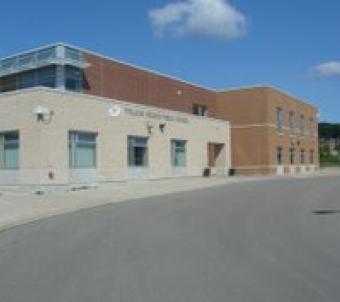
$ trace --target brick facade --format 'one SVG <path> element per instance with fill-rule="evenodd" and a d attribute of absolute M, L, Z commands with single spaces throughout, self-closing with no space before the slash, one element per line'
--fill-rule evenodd
<path fill-rule="evenodd" d="M 227 119 L 231 122 L 232 127 L 231 131 L 232 151 L 232 165 L 238 174 L 270 174 L 276 172 L 277 160 L 277 148 L 282 148 L 283 152 L 283 163 L 286 174 L 290 173 L 290 169 L 292 165 L 290 161 L 290 149 L 294 149 L 295 161 L 294 166 L 305 166 L 313 169 L 319 165 L 318 146 L 318 120 L 317 116 L 318 112 L 316 108 L 277 90 L 269 87 L 254 87 L 256 88 L 243 89 L 223 92 L 219 94 L 217 101 L 217 106 L 218 118 Z M 276 124 L 276 112 L 277 108 L 282 108 L 282 132 L 278 131 Z M 294 112 L 295 116 L 295 125 L 294 134 L 291 133 L 289 122 L 289 116 L 290 112 Z M 303 115 L 305 120 L 304 126 L 306 134 L 302 135 L 300 129 L 300 116 Z M 308 125 L 310 117 L 313 120 L 312 125 L 312 133 L 309 133 Z M 305 150 L 305 163 L 301 163 L 301 150 Z M 311 150 L 314 154 L 313 162 L 310 161 L 310 154 Z"/>
<path fill-rule="evenodd" d="M 88 53 L 84 53 L 84 58 L 92 65 L 85 70 L 84 93 L 168 109 L 189 113 L 193 113 L 194 104 L 202 105 L 208 108 L 210 117 L 226 120 L 231 122 L 232 129 L 231 133 L 232 149 L 232 166 L 238 174 L 269 174 L 276 173 L 277 157 L 277 148 L 282 147 L 283 151 L 284 169 L 288 173 L 290 162 L 290 149 L 295 148 L 296 166 L 302 150 L 306 150 L 306 160 L 309 160 L 309 152 L 314 151 L 314 166 L 319 166 L 317 124 L 317 109 L 306 103 L 270 87 L 258 87 L 220 92 L 207 89 L 150 71 Z M 298 130 L 295 135 L 290 135 L 288 127 L 288 116 L 290 111 L 294 111 L 296 116 L 297 130 L 300 114 L 304 114 L 306 127 L 309 118 L 313 118 L 313 136 L 307 135 L 301 136 Z M 276 110 L 279 106 L 283 110 L 283 122 L 284 132 L 279 134 L 276 128 Z"/>
<path fill-rule="evenodd" d="M 129 65 L 107 59 L 90 54 L 84 54 L 85 60 L 92 65 L 85 70 L 84 93 L 141 104 L 148 105 L 190 113 L 192 113 L 194 104 L 198 104 L 208 107 L 211 118 L 216 115 L 215 103 L 216 95 L 214 91 L 209 90 L 148 71 L 133 67 Z"/>

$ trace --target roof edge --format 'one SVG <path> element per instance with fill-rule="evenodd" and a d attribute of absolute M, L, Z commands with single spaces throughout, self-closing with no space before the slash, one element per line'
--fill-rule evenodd
<path fill-rule="evenodd" d="M 229 89 L 217 89 L 206 87 L 203 85 L 196 84 L 186 80 L 157 71 L 150 68 L 144 67 L 109 57 L 88 49 L 76 46 L 72 44 L 60 41 L 59 42 L 51 43 L 44 46 L 39 47 L 17 53 L 0 59 L 2 60 L 17 56 L 33 51 L 38 51 L 45 48 L 56 46 L 63 46 L 72 48 L 91 55 L 124 65 L 130 67 L 143 71 L 148 72 L 160 76 L 164 78 L 170 79 L 198 88 L 214 93 L 224 93 L 241 90 L 258 89 L 271 89 L 278 92 L 283 94 L 291 98 L 308 105 L 318 111 L 320 110 L 308 101 L 305 101 L 294 96 L 286 92 L 282 88 L 275 87 L 269 84 L 257 84 L 249 86 L 231 88 Z"/>
<path fill-rule="evenodd" d="M 52 43 L 42 46 L 24 51 L 19 52 L 12 55 L 0 58 L 0 60 L 3 60 L 22 55 L 28 52 L 32 52 L 41 50 L 49 47 L 60 46 L 69 47 L 77 50 L 83 53 L 85 53 L 104 59 L 124 65 L 130 67 L 143 71 L 147 72 L 166 78 L 170 79 L 195 87 L 214 93 L 218 92 L 215 89 L 207 87 L 182 79 L 178 77 L 172 76 L 149 68 L 126 62 L 122 60 L 116 59 L 85 48 L 79 47 L 69 43 L 59 41 L 59 42 Z"/>
<path fill-rule="evenodd" d="M 117 99 L 106 97 L 92 95 L 84 93 L 81 93 L 56 89 L 42 86 L 36 86 L 38 87 L 33 87 L 1 93 L 0 94 L 0 100 L 7 97 L 12 96 L 28 93 L 39 93 L 44 92 L 58 95 L 57 94 L 65 96 L 74 96 L 74 97 L 78 96 L 93 100 L 109 103 L 114 103 L 124 105 L 131 107 L 141 108 L 146 109 L 158 111 L 164 111 L 171 112 L 178 115 L 185 116 L 196 119 L 201 119 L 218 122 L 230 125 L 230 121 L 218 118 L 210 117 L 203 117 L 192 114 L 187 112 L 166 108 L 159 107 L 151 105 L 139 103 L 134 103 L 129 101 Z"/>
<path fill-rule="evenodd" d="M 233 88 L 221 90 L 220 89 L 219 93 L 224 93 L 240 91 L 245 90 L 265 89 L 275 91 L 288 97 L 296 101 L 304 104 L 315 109 L 318 113 L 319 111 L 319 110 L 316 106 L 311 104 L 311 102 L 301 99 L 293 95 L 278 87 L 268 84 L 257 84 L 259 85 L 255 85 L 240 87 Z"/>

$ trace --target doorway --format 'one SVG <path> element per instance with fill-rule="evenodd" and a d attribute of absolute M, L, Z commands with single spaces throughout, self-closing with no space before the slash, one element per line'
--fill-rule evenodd
<path fill-rule="evenodd" d="M 226 158 L 225 149 L 225 144 L 221 143 L 209 143 L 208 146 L 208 165 L 211 171 L 212 176 L 213 175 L 224 175 L 225 173 Z"/>
<path fill-rule="evenodd" d="M 278 147 L 277 150 L 277 175 L 279 176 L 283 176 L 285 174 L 284 167 L 284 158 L 283 149 L 282 147 Z"/>

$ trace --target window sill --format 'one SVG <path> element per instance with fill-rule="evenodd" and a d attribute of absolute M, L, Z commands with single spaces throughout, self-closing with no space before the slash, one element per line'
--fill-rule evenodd
<path fill-rule="evenodd" d="M 95 170 L 98 168 L 96 167 L 69 167 L 69 169 L 74 170 Z"/>
<path fill-rule="evenodd" d="M 129 169 L 149 169 L 149 166 L 128 166 Z"/>

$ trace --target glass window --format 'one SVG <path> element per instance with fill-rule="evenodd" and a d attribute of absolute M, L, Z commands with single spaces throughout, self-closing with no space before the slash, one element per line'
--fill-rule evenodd
<path fill-rule="evenodd" d="M 28 66 L 29 66 L 34 63 L 34 59 L 35 59 L 33 54 L 26 54 L 28 55 L 23 55 L 19 57 L 17 63 L 19 68 L 24 68 Z"/>
<path fill-rule="evenodd" d="M 294 148 L 290 148 L 290 164 L 293 165 L 295 164 L 295 149 Z"/>
<path fill-rule="evenodd" d="M 19 85 L 19 89 L 24 88 L 34 87 L 36 83 L 36 75 L 35 71 L 27 71 L 29 72 L 24 72 L 18 75 Z"/>
<path fill-rule="evenodd" d="M 144 167 L 148 166 L 148 138 L 146 137 L 132 136 L 128 136 L 128 162 L 129 166 L 134 167 Z"/>
<path fill-rule="evenodd" d="M 81 54 L 79 50 L 74 49 L 67 47 L 65 49 L 65 58 L 72 59 L 70 60 L 80 61 L 81 59 Z"/>
<path fill-rule="evenodd" d="M 303 114 L 301 115 L 300 116 L 300 130 L 301 136 L 304 136 L 305 134 L 305 118 Z"/>
<path fill-rule="evenodd" d="M 172 140 L 171 143 L 171 154 L 172 166 L 177 167 L 185 167 L 186 165 L 186 146 L 187 142 L 183 140 Z"/>
<path fill-rule="evenodd" d="M 69 164 L 71 168 L 96 168 L 96 141 L 97 133 L 78 132 L 72 131 L 69 134 Z"/>
<path fill-rule="evenodd" d="M 1 69 L 5 70 L 9 70 L 12 69 L 15 65 L 15 60 L 12 58 L 4 60 L 1 63 Z"/>
<path fill-rule="evenodd" d="M 289 122 L 290 134 L 294 135 L 295 133 L 295 113 L 291 111 L 289 114 Z"/>
<path fill-rule="evenodd" d="M 283 149 L 282 147 L 278 147 L 277 150 L 277 165 L 283 165 Z"/>
<path fill-rule="evenodd" d="M 18 169 L 19 167 L 19 134 L 17 131 L 13 132 L 0 133 L 0 168 L 5 169 Z"/>
<path fill-rule="evenodd" d="M 276 125 L 278 132 L 282 133 L 283 131 L 283 112 L 282 108 L 278 107 L 276 110 Z"/>
<path fill-rule="evenodd" d="M 193 114 L 199 116 L 203 116 L 207 117 L 209 112 L 208 113 L 208 109 L 207 107 L 202 105 L 194 104 L 193 109 Z"/>
<path fill-rule="evenodd" d="M 12 76 L 7 76 L 2 78 L 1 81 L 0 90 L 1 92 L 5 92 L 12 91 L 17 89 L 17 76 L 15 75 L 10 75 Z"/>
<path fill-rule="evenodd" d="M 82 73 L 80 69 L 75 67 L 70 66 L 66 66 L 65 71 L 65 89 L 67 90 L 79 92 L 81 91 L 82 81 Z"/>
<path fill-rule="evenodd" d="M 301 164 L 305 164 L 305 150 L 301 150 Z"/>
<path fill-rule="evenodd" d="M 57 87 L 56 86 L 56 66 L 47 66 L 49 67 L 44 67 L 37 70 L 37 86 L 43 86 L 53 88 Z"/>
<path fill-rule="evenodd" d="M 308 133 L 311 138 L 313 135 L 313 128 L 314 120 L 311 116 L 311 118 L 309 118 L 308 131 L 310 133 Z"/>
<path fill-rule="evenodd" d="M 43 61 L 55 58 L 56 56 L 56 47 L 51 47 L 46 49 L 40 50 L 37 54 L 37 58 L 39 61 Z"/>
<path fill-rule="evenodd" d="M 310 150 L 310 164 L 314 164 L 314 150 Z"/>

